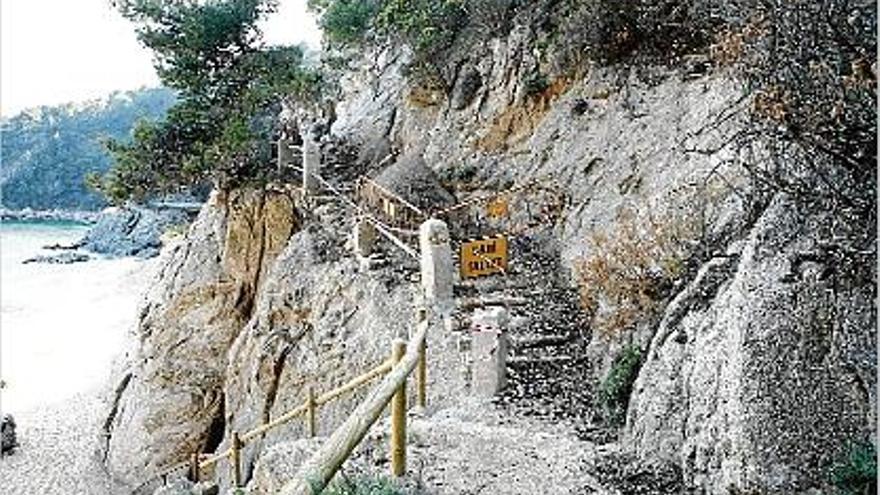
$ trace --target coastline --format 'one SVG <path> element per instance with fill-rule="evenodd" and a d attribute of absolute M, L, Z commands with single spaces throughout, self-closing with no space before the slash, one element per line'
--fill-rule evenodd
<path fill-rule="evenodd" d="M 147 260 L 131 257 L 96 259 L 85 267 L 65 265 L 20 265 L 17 259 L 11 259 L 11 266 L 20 271 L 22 283 L 5 278 L 4 286 L 16 282 L 16 291 L 7 293 L 5 303 L 3 344 L 15 349 L 17 353 L 5 355 L 4 372 L 12 380 L 2 394 L 2 412 L 12 412 L 17 425 L 16 434 L 19 445 L 11 455 L 0 457 L 0 485 L 4 494 L 66 494 L 70 493 L 104 495 L 127 493 L 130 488 L 114 481 L 105 468 L 101 455 L 102 433 L 108 409 L 108 391 L 130 345 L 140 303 L 161 263 L 161 256 Z M 34 304 L 24 304 L 33 299 L 8 299 L 15 294 L 38 294 L 41 298 Z M 50 339 L 33 336 L 52 328 L 65 328 Z M 77 216 L 53 216 L 49 222 L 83 221 Z M 51 301 L 56 311 L 40 311 L 44 301 Z M 66 314 L 62 322 L 52 319 L 51 313 Z M 14 360 L 30 365 L 23 370 L 15 366 Z M 40 366 L 33 365 L 33 360 L 49 362 Z M 16 399 L 8 394 L 28 392 Z M 45 374 L 36 373 L 38 369 L 53 370 Z M 72 281 L 76 281 L 76 291 L 70 292 Z M 74 368 L 78 379 L 69 379 Z M 26 326 L 28 332 L 13 331 Z M 28 318 L 20 318 L 24 311 L 28 312 Z M 120 311 L 104 311 L 114 307 Z"/>
<path fill-rule="evenodd" d="M 100 211 L 52 209 L 54 210 L 35 210 L 30 208 L 18 209 L 14 209 L 0 208 L 0 221 L 39 222 L 71 222 L 89 225 L 94 224 L 100 215 Z"/>

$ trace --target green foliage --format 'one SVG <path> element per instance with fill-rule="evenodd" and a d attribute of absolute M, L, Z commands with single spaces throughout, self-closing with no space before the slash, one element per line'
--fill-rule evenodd
<path fill-rule="evenodd" d="M 546 90 L 549 86 L 549 81 L 547 75 L 536 69 L 529 73 L 523 80 L 523 86 L 527 96 L 531 96 L 536 95 Z"/>
<path fill-rule="evenodd" d="M 832 471 L 831 476 L 832 483 L 843 493 L 850 495 L 877 494 L 877 460 L 875 446 L 871 443 L 865 442 L 852 445 L 845 460 L 836 465 Z"/>
<path fill-rule="evenodd" d="M 417 77 L 437 80 L 440 70 L 446 59 L 445 53 L 453 44 L 458 34 L 468 23 L 467 0 L 377 0 L 367 1 L 345 0 L 310 0 L 309 7 L 319 15 L 321 25 L 330 42 L 345 45 L 361 42 L 371 29 L 381 36 L 399 40 L 407 44 L 413 49 L 414 57 L 411 67 Z"/>
<path fill-rule="evenodd" d="M 158 88 L 111 94 L 109 98 L 84 104 L 72 104 L 31 109 L 3 121 L 0 145 L 0 184 L 3 190 L 3 205 L 8 208 L 63 209 L 94 209 L 104 205 L 102 198 L 87 188 L 87 184 L 96 185 L 99 176 L 110 168 L 112 161 L 100 142 L 107 139 L 125 140 L 138 121 L 161 119 L 175 100 L 174 92 L 164 88 Z"/>
<path fill-rule="evenodd" d="M 707 2 L 703 0 L 566 0 L 561 7 L 567 20 L 563 25 L 563 34 L 557 42 L 558 49 L 585 54 L 589 59 L 605 64 L 613 64 L 637 58 L 660 60 L 672 60 L 681 55 L 704 49 L 712 42 L 714 33 L 721 20 L 714 10 L 717 2 Z"/>
<path fill-rule="evenodd" d="M 417 77 L 437 80 L 446 58 L 446 53 L 453 43 L 457 35 L 467 23 L 467 16 L 464 0 L 385 0 L 377 16 L 376 24 L 382 33 L 388 36 L 398 36 L 411 46 L 415 55 L 411 65 Z"/>
<path fill-rule="evenodd" d="M 386 478 L 382 477 L 358 477 L 353 479 L 344 477 L 343 477 L 329 486 L 321 493 L 324 495 L 407 495 L 404 491 L 396 486 L 393 482 Z"/>
<path fill-rule="evenodd" d="M 607 375 L 600 385 L 598 401 L 607 420 L 612 423 L 618 424 L 623 421 L 631 393 L 633 384 L 636 380 L 641 363 L 641 351 L 636 345 L 628 345 L 616 357 L 612 366 Z"/>
<path fill-rule="evenodd" d="M 132 198 L 138 200 L 156 192 L 170 192 L 211 182 L 223 188 L 244 182 L 265 180 L 271 155 L 270 143 L 281 98 L 289 96 L 310 100 L 316 98 L 321 76 L 303 66 L 303 51 L 298 47 L 268 47 L 263 45 L 257 22 L 277 8 L 273 0 L 211 0 L 207 2 L 167 0 L 120 0 L 115 3 L 125 17 L 136 23 L 139 40 L 154 51 L 157 72 L 165 84 L 179 91 L 180 99 L 163 122 L 144 124 L 135 129 L 131 143 L 111 140 L 106 144 L 115 161 L 113 169 L 94 185 L 116 203 Z"/>
<path fill-rule="evenodd" d="M 374 1 L 350 0 L 309 0 L 309 8 L 319 13 L 321 27 L 324 34 L 330 42 L 342 45 L 356 44 L 362 40 L 370 27 L 378 9 L 378 3 Z"/>

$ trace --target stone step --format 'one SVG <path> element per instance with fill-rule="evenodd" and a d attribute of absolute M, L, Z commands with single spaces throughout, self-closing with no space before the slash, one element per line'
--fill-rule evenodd
<path fill-rule="evenodd" d="M 511 338 L 511 348 L 515 353 L 530 349 L 535 349 L 542 348 L 563 346 L 576 340 L 578 336 L 572 335 L 532 335 L 532 336 L 516 338 L 516 337 Z"/>
<path fill-rule="evenodd" d="M 568 364 L 572 364 L 577 361 L 574 357 L 564 355 L 556 356 L 538 358 L 532 358 L 514 357 L 507 360 L 507 364 L 508 368 L 517 369 L 544 367 L 549 367 L 562 366 Z"/>
<path fill-rule="evenodd" d="M 508 295 L 499 295 L 499 296 L 468 298 L 464 298 L 460 299 L 459 304 L 460 309 L 465 310 L 470 310 L 490 306 L 525 306 L 530 302 L 527 298 Z"/>

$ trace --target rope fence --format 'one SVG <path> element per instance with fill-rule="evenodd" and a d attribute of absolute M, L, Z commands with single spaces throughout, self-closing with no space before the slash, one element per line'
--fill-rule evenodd
<path fill-rule="evenodd" d="M 317 417 L 319 408 L 352 392 L 389 373 L 394 369 L 395 350 L 391 356 L 380 364 L 344 384 L 318 396 L 312 387 L 307 388 L 307 398 L 305 402 L 275 419 L 242 434 L 232 430 L 230 437 L 230 447 L 222 452 L 208 455 L 202 454 L 192 454 L 188 461 L 179 463 L 157 474 L 137 487 L 133 493 L 144 493 L 152 486 L 167 484 L 168 480 L 175 476 L 185 476 L 196 483 L 201 480 L 202 474 L 225 459 L 229 459 L 233 485 L 239 488 L 242 484 L 240 451 L 255 439 L 304 415 L 310 436 L 316 436 Z M 426 400 L 426 383 L 424 345 L 419 350 L 420 372 L 417 376 L 418 398 L 419 405 L 424 407 Z"/>

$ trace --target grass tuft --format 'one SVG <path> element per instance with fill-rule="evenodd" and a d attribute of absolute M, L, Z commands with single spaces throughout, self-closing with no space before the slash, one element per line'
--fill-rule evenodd
<path fill-rule="evenodd" d="M 849 495 L 877 494 L 877 462 L 875 446 L 869 441 L 852 445 L 845 459 L 834 467 L 831 473 L 831 483 L 843 493 Z"/>
<path fill-rule="evenodd" d="M 634 382 L 638 375 L 642 360 L 642 351 L 638 346 L 628 345 L 617 355 L 611 368 L 605 378 L 600 385 L 598 401 L 606 420 L 610 423 L 619 425 L 623 422 Z"/>

